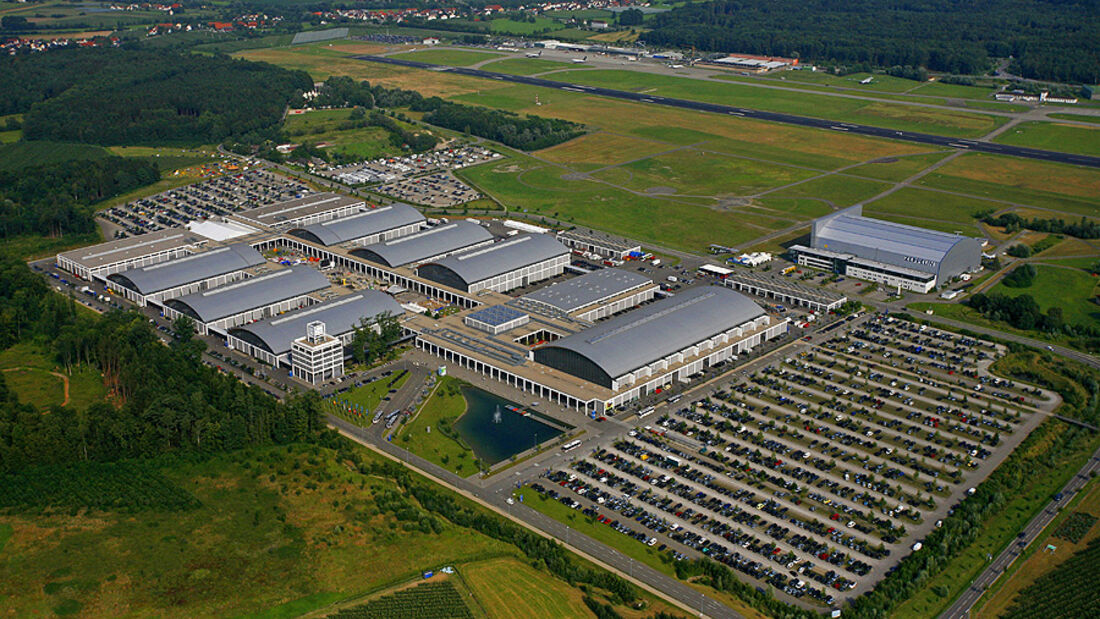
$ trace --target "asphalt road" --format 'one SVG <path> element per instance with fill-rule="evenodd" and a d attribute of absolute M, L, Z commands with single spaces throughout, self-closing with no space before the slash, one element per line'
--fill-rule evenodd
<path fill-rule="evenodd" d="M 719 602 L 706 596 L 680 581 L 626 556 L 600 542 L 571 529 L 558 521 L 520 503 L 507 504 L 507 499 L 512 493 L 503 491 L 512 487 L 511 475 L 503 474 L 492 486 L 482 486 L 460 477 L 385 440 L 384 424 L 373 424 L 365 428 L 358 427 L 330 414 L 327 421 L 345 435 L 363 444 L 376 448 L 445 485 L 490 506 L 495 510 L 572 548 L 582 554 L 613 568 L 649 589 L 676 600 L 686 608 L 699 612 L 701 616 L 726 619 L 744 619 L 741 615 Z"/>
<path fill-rule="evenodd" d="M 949 609 L 940 615 L 940 619 L 961 619 L 969 616 L 970 611 L 986 591 L 1036 538 L 1045 527 L 1055 518 L 1058 513 L 1089 480 L 1089 475 L 1094 471 L 1100 471 L 1100 450 L 1097 450 L 1076 475 L 1067 482 L 1060 494 L 1060 500 L 1053 500 L 1024 527 L 1018 540 L 1003 550 L 971 584 Z"/>
<path fill-rule="evenodd" d="M 355 56 L 359 60 L 437 71 L 549 88 L 693 110 L 723 114 L 794 125 L 876 137 L 900 140 L 935 146 L 1093 167 L 1100 167 L 1100 157 L 1073 154 L 928 134 L 846 123 L 782 113 L 762 111 L 718 104 L 659 96 L 592 86 L 580 85 L 534 77 L 507 74 L 462 67 L 454 67 L 374 55 Z"/>

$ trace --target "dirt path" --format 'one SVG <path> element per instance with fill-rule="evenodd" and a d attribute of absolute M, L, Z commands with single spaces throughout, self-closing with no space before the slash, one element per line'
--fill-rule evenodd
<path fill-rule="evenodd" d="M 2 370 L 3 372 L 7 372 L 23 370 L 34 370 L 46 372 L 61 379 L 63 384 L 63 389 L 64 397 L 61 406 L 65 406 L 69 404 L 70 398 L 70 386 L 68 377 L 60 373 L 31 367 L 21 366 L 22 367 L 7 368 Z"/>

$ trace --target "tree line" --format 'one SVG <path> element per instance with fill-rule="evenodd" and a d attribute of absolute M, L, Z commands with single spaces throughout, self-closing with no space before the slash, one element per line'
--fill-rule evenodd
<path fill-rule="evenodd" d="M 92 404 L 84 412 L 56 406 L 47 415 L 20 401 L 7 389 L 0 390 L 0 472 L 15 471 L 38 465 L 50 466 L 147 458 L 168 453 L 209 453 L 256 445 L 309 440 L 323 430 L 318 396 L 313 391 L 281 403 L 254 386 L 249 386 L 202 363 L 200 356 L 205 344 L 192 338 L 194 326 L 185 321 L 176 324 L 173 345 L 164 345 L 141 313 L 117 311 L 95 316 L 77 312 L 75 301 L 51 292 L 43 279 L 17 260 L 0 259 L 0 344 L 4 349 L 17 342 L 31 342 L 46 349 L 63 368 L 86 363 L 101 372 L 110 395 L 109 401 Z"/>
<path fill-rule="evenodd" d="M 358 106 L 365 108 L 408 108 L 413 111 L 424 112 L 423 122 L 500 142 L 511 147 L 528 151 L 541 149 L 570 140 L 585 133 L 583 126 L 569 121 L 527 115 L 523 116 L 510 112 L 449 102 L 437 97 L 424 97 L 417 91 L 373 85 L 366 81 L 356 83 L 348 77 L 335 77 L 327 79 L 314 101 L 314 105 L 335 107 Z M 404 137 L 415 144 L 418 137 L 413 135 Z"/>
<path fill-rule="evenodd" d="M 9 171 L 0 170 L 0 239 L 29 234 L 53 237 L 95 231 L 94 211 L 89 205 L 153 183 L 160 179 L 160 173 L 156 165 L 146 159 L 113 157 L 88 161 L 72 160 Z"/>
<path fill-rule="evenodd" d="M 270 132 L 279 128 L 286 105 L 294 96 L 313 88 L 308 73 L 228 57 L 177 53 L 169 50 L 78 48 L 0 58 L 0 88 L 6 95 L 0 105 L 0 114 L 24 112 L 24 138 L 31 140 L 53 140 L 111 145 L 132 144 L 198 144 L 222 141 L 230 136 Z"/>
<path fill-rule="evenodd" d="M 1083 215 L 1078 222 L 1068 222 L 1060 218 L 1042 218 L 1036 217 L 1028 219 L 1011 212 L 996 216 L 989 212 L 980 214 L 979 219 L 988 225 L 1005 228 L 1008 233 L 1016 232 L 1022 229 L 1068 235 L 1083 239 L 1095 239 L 1100 238 L 1100 223 L 1086 219 Z"/>
<path fill-rule="evenodd" d="M 992 68 L 991 58 L 1014 58 L 1009 71 L 1027 78 L 1090 84 L 1100 82 L 1100 20 L 1096 19 L 1095 4 L 1084 0 L 991 0 L 977 4 L 944 0 L 717 0 L 687 4 L 654 17 L 644 38 L 648 44 L 721 52 L 798 57 L 815 63 L 867 63 L 880 67 L 905 66 L 959 74 L 981 74 Z"/>
<path fill-rule="evenodd" d="M 1005 322 L 1018 329 L 1038 331 L 1053 334 L 1063 334 L 1072 338 L 1080 338 L 1080 345 L 1086 350 L 1091 351 L 1100 350 L 1100 327 L 1093 324 L 1075 324 L 1066 321 L 1063 308 L 1056 306 L 1051 307 L 1044 313 L 1036 300 L 1029 294 L 1010 296 L 997 293 L 977 293 L 968 298 L 964 303 L 988 319 Z M 1026 267 L 1035 268 L 1031 265 L 1025 265 L 1016 269 L 1009 277 L 1013 278 L 1013 284 L 1027 283 L 1029 271 Z M 1025 269 L 1021 275 L 1015 275 L 1021 268 Z"/>

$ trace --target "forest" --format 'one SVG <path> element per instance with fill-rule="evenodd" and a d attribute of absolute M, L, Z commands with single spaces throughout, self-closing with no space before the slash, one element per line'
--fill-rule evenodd
<path fill-rule="evenodd" d="M 717 0 L 710 2 L 693 2 L 656 16 L 644 38 L 650 45 L 693 47 L 701 51 L 797 57 L 818 64 L 867 64 L 879 67 L 909 66 L 958 74 L 980 74 L 992 69 L 992 58 L 1014 58 L 1007 71 L 1026 78 L 1086 84 L 1100 83 L 1100 21 L 1097 17 L 1096 3 L 1088 0 L 991 0 L 979 3 L 938 0 Z"/>
<path fill-rule="evenodd" d="M 160 180 L 160 172 L 155 164 L 145 159 L 113 157 L 89 161 L 73 160 L 9 171 L 0 170 L 0 238 L 29 234 L 52 237 L 58 237 L 67 234 L 93 232 L 96 228 L 93 204 Z"/>
<path fill-rule="evenodd" d="M 0 58 L 0 91 L 6 95 L 0 103 L 0 114 L 24 113 L 24 138 L 30 140 L 53 140 L 112 145 L 143 144 L 209 144 L 236 135 L 262 134 L 277 130 L 285 107 L 293 97 L 312 88 L 312 80 L 305 72 L 288 70 L 263 63 L 159 50 L 81 48 Z"/>
<path fill-rule="evenodd" d="M 60 406 L 43 415 L 31 404 L 20 402 L 6 387 L 0 386 L 0 473 L 19 471 L 31 466 L 106 463 L 178 453 L 210 453 L 249 446 L 310 440 L 323 430 L 318 396 L 313 391 L 281 403 L 254 386 L 249 386 L 202 363 L 200 356 L 205 344 L 193 338 L 193 325 L 186 321 L 175 324 L 173 345 L 165 347 L 141 313 L 117 311 L 98 316 L 78 311 L 74 300 L 52 293 L 43 279 L 14 258 L 0 260 L 0 350 L 19 342 L 32 342 L 47 349 L 62 369 L 85 363 L 101 372 L 109 393 L 108 401 L 95 403 L 83 412 Z"/>

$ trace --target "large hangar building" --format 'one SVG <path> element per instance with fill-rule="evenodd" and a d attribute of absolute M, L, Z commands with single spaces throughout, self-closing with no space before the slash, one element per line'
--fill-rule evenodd
<path fill-rule="evenodd" d="M 140 306 L 145 306 L 151 303 L 158 305 L 169 299 L 186 295 L 231 283 L 246 277 L 245 271 L 267 263 L 262 255 L 247 243 L 237 243 L 167 261 L 123 271 L 107 276 L 107 287 Z"/>
<path fill-rule="evenodd" d="M 276 367 L 292 367 L 291 353 L 293 341 L 305 335 L 307 324 L 317 321 L 324 322 L 327 334 L 340 339 L 344 347 L 351 343 L 356 328 L 364 322 L 368 323 L 385 312 L 398 317 L 404 313 L 401 307 L 390 295 L 374 290 L 363 290 L 355 293 L 257 322 L 229 328 L 227 340 L 229 347 L 243 352 Z"/>
<path fill-rule="evenodd" d="M 205 334 L 212 331 L 224 335 L 228 328 L 254 321 L 310 305 L 316 301 L 310 295 L 329 288 L 330 284 L 326 276 L 310 266 L 300 265 L 271 272 L 208 290 L 170 299 L 164 302 L 164 314 L 169 320 L 186 315 L 195 321 L 198 332 Z"/>
<path fill-rule="evenodd" d="M 341 245 L 347 243 L 363 246 L 386 241 L 418 232 L 424 227 L 426 220 L 419 210 L 407 204 L 395 203 L 340 218 L 290 229 L 287 234 L 327 247 Z"/>
<path fill-rule="evenodd" d="M 490 290 L 501 293 L 560 275 L 570 263 L 570 251 L 548 234 L 528 234 L 513 237 L 497 243 L 451 255 L 419 266 L 416 270 L 419 277 L 470 293 Z"/>
<path fill-rule="evenodd" d="M 471 221 L 460 220 L 430 228 L 419 233 L 351 250 L 351 255 L 380 265 L 389 269 L 413 265 L 438 259 L 451 254 L 493 243 L 494 237 L 485 228 Z"/>
<path fill-rule="evenodd" d="M 417 334 L 416 346 L 446 360 L 545 399 L 594 414 L 625 404 L 677 382 L 688 382 L 702 371 L 787 332 L 789 321 L 766 313 L 762 308 L 738 292 L 719 286 L 701 286 L 661 299 L 593 325 L 581 322 L 557 307 L 552 314 L 534 312 L 543 302 L 520 304 L 495 292 L 487 293 L 486 304 L 506 303 L 512 314 L 489 316 L 486 309 L 438 318 L 415 315 L 406 326 Z"/>
<path fill-rule="evenodd" d="M 56 257 L 56 264 L 61 268 L 75 274 L 84 279 L 105 281 L 106 277 L 114 273 L 168 261 L 192 254 L 207 243 L 207 239 L 186 229 L 168 228 L 162 230 L 59 253 Z"/>
<path fill-rule="evenodd" d="M 831 270 L 837 273 L 911 291 L 926 293 L 964 273 L 976 271 L 981 267 L 982 240 L 864 217 L 860 204 L 816 220 L 811 231 L 811 247 L 796 245 L 790 248 L 800 265 Z"/>
<path fill-rule="evenodd" d="M 657 390 L 676 380 L 686 382 L 707 367 L 723 362 L 787 331 L 786 320 L 774 324 L 771 317 L 758 305 L 743 295 L 727 288 L 714 286 L 700 286 L 608 320 L 592 327 L 534 349 L 530 356 L 536 362 L 610 389 L 616 394 L 609 405 L 613 406 Z"/>
<path fill-rule="evenodd" d="M 248 223 L 270 229 L 283 230 L 294 227 L 298 227 L 348 216 L 365 209 L 367 205 L 363 199 L 328 192 L 314 194 L 241 212 L 234 215 Z"/>

